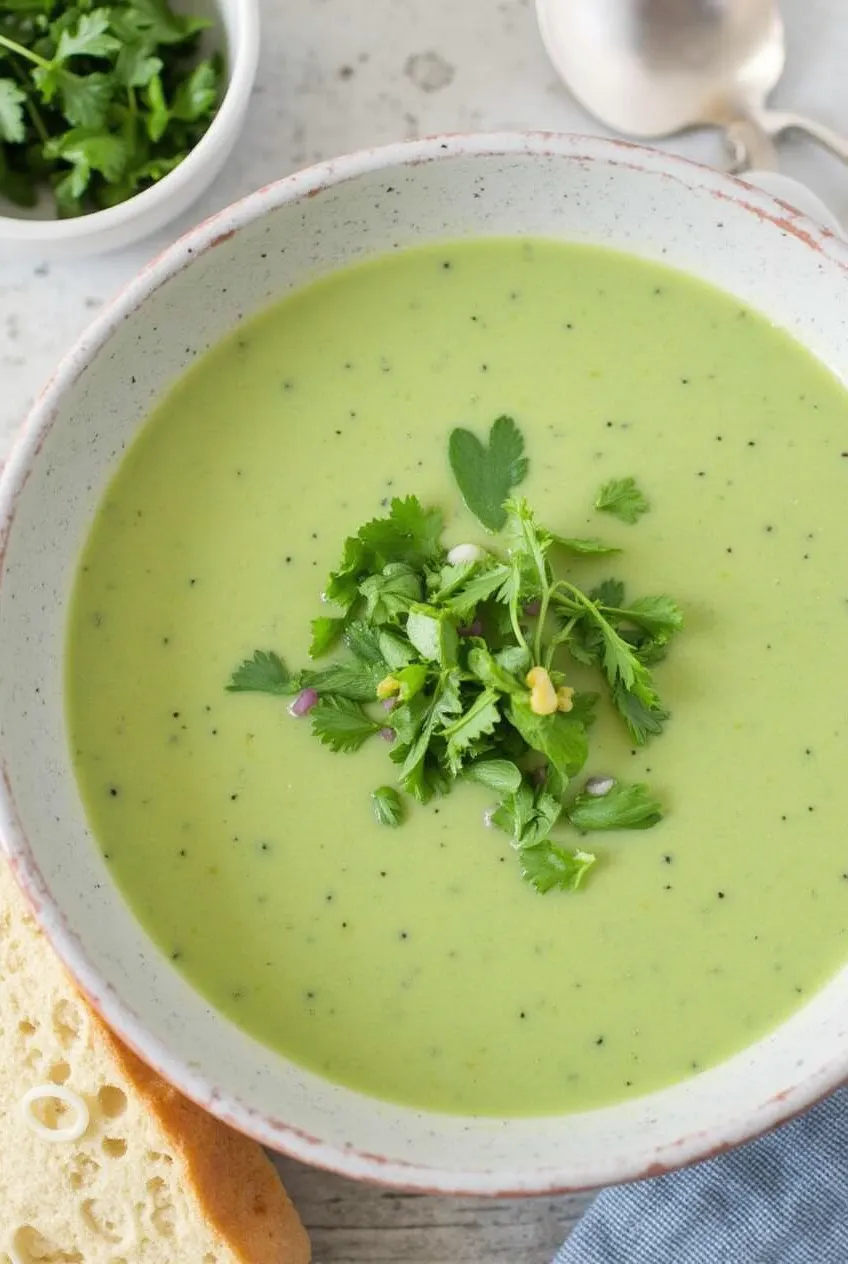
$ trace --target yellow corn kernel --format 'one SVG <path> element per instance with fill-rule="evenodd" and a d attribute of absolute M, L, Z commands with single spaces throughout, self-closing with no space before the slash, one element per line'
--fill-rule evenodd
<path fill-rule="evenodd" d="M 531 691 L 530 709 L 537 715 L 549 715 L 555 713 L 558 707 L 558 701 L 557 694 L 547 670 L 541 667 L 534 667 L 527 674 L 525 681 Z"/>
<path fill-rule="evenodd" d="M 377 698 L 383 700 L 391 697 L 399 693 L 400 689 L 400 683 L 396 678 L 391 675 L 387 675 L 377 685 L 376 690 Z"/>
<path fill-rule="evenodd" d="M 556 692 L 558 708 L 557 709 L 562 712 L 570 712 L 573 708 L 573 704 L 574 688 L 562 685 L 558 688 Z"/>

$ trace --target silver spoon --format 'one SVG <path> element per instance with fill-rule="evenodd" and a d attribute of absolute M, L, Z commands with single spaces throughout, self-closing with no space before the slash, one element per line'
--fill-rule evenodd
<path fill-rule="evenodd" d="M 848 163 L 848 141 L 816 121 L 765 107 L 766 99 L 779 80 L 785 64 L 784 26 L 774 0 L 536 0 L 538 21 L 546 49 L 558 73 L 580 103 L 611 129 L 642 138 L 657 138 L 700 125 L 723 128 L 734 153 L 734 169 L 778 170 L 773 138 L 789 130 L 800 130 Z"/>

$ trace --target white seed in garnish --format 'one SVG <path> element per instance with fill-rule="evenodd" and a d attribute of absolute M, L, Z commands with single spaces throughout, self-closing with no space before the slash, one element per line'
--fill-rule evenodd
<path fill-rule="evenodd" d="M 469 543 L 455 545 L 447 554 L 447 562 L 452 565 L 464 565 L 483 561 L 489 556 L 486 550 L 477 545 Z"/>
<path fill-rule="evenodd" d="M 615 784 L 615 778 L 608 776 L 590 776 L 585 783 L 585 792 L 591 796 L 596 797 L 604 797 L 611 791 Z"/>
<path fill-rule="evenodd" d="M 72 1142 L 81 1138 L 88 1128 L 90 1120 L 89 1108 L 82 1097 L 65 1086 L 51 1083 L 45 1083 L 32 1088 L 21 1098 L 20 1107 L 25 1121 L 32 1131 L 45 1140 L 53 1142 Z M 72 1112 L 69 1122 L 63 1126 L 51 1127 L 44 1123 L 35 1112 L 34 1108 L 37 1103 L 55 1101 L 60 1102 Z"/>

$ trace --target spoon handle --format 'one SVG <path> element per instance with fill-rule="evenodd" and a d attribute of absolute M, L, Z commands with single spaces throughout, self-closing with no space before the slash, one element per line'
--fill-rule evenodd
<path fill-rule="evenodd" d="M 777 171 L 779 167 L 777 151 L 770 134 L 761 124 L 759 119 L 748 113 L 734 110 L 731 114 L 730 121 L 724 122 L 725 136 L 732 155 L 731 172 L 739 173 L 752 168 L 762 171 Z"/>
<path fill-rule="evenodd" d="M 756 111 L 756 121 L 769 136 L 776 137 L 787 131 L 794 130 L 801 131 L 844 162 L 848 163 L 848 140 L 830 128 L 814 120 L 788 112 L 769 110 Z"/>

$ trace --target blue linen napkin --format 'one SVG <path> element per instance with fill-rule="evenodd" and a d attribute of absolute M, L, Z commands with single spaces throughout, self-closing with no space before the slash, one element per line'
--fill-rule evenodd
<path fill-rule="evenodd" d="M 552 1264 L 848 1264 L 848 1087 L 843 1089 L 767 1136 L 688 1169 L 600 1193 Z"/>

